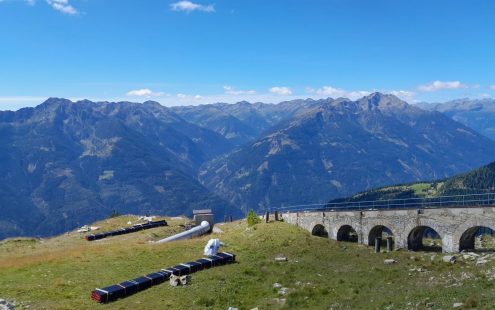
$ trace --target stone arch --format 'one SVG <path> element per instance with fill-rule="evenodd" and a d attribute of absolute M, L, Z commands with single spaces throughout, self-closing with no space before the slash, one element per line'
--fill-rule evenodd
<path fill-rule="evenodd" d="M 368 234 L 368 245 L 373 246 L 375 245 L 375 238 L 380 237 L 384 240 L 387 240 L 381 236 L 385 235 L 393 237 L 393 233 L 391 229 L 384 225 L 377 225 L 373 227 L 372 227 Z"/>
<path fill-rule="evenodd" d="M 442 251 L 442 245 L 427 245 L 423 244 L 423 238 L 428 235 L 437 239 L 442 239 L 442 238 L 438 231 L 433 228 L 429 226 L 424 225 L 420 225 L 415 227 L 409 232 L 407 240 L 408 244 L 408 249 L 414 251 L 426 250 L 427 251 Z"/>
<path fill-rule="evenodd" d="M 343 225 L 338 229 L 337 234 L 337 241 L 357 242 L 358 242 L 358 235 L 356 230 L 350 225 Z"/>
<path fill-rule="evenodd" d="M 455 251 L 453 245 L 454 241 L 452 229 L 448 227 L 440 225 L 442 223 L 437 220 L 439 219 L 431 218 L 418 218 L 415 220 L 410 222 L 405 226 L 403 230 L 404 248 L 411 249 L 409 240 L 411 236 L 411 232 L 420 227 L 426 227 L 435 231 L 440 238 L 441 242 L 441 248 L 442 252 L 453 252 L 457 251 L 457 247 L 455 247 Z M 431 249 L 427 248 L 422 250 L 440 251 L 440 246 L 436 247 L 437 248 Z"/>
<path fill-rule="evenodd" d="M 328 232 L 324 225 L 320 224 L 316 224 L 313 228 L 311 232 L 312 235 L 322 237 L 327 237 L 328 239 Z"/>
<path fill-rule="evenodd" d="M 472 233 L 475 227 L 482 228 L 490 229 L 495 231 L 495 223 L 493 219 L 486 216 L 485 217 L 485 213 L 481 213 L 464 220 L 460 225 L 456 227 L 452 234 L 452 251 L 458 252 L 461 248 L 466 249 L 472 248 L 466 244 L 469 235 L 462 236 L 466 233 Z M 461 247 L 461 242 L 465 243 Z M 478 233 L 478 231 L 475 232 Z"/>
<path fill-rule="evenodd" d="M 488 234 L 492 236 L 494 235 L 494 231 L 493 228 L 485 226 L 475 226 L 467 229 L 463 232 L 459 240 L 459 251 L 466 250 L 473 250 L 477 249 L 477 245 L 476 247 L 475 242 L 476 237 L 482 234 Z M 490 246 L 484 250 L 494 250 L 494 246 Z"/>

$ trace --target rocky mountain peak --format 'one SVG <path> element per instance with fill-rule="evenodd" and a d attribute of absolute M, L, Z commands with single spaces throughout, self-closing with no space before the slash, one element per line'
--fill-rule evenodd
<path fill-rule="evenodd" d="M 83 100 L 79 100 L 75 103 L 80 104 L 91 104 L 95 103 L 87 99 L 81 99 Z"/>
<path fill-rule="evenodd" d="M 245 106 L 249 106 L 253 105 L 249 102 L 244 100 L 245 101 L 241 101 L 234 104 L 234 105 Z"/>
<path fill-rule="evenodd" d="M 163 106 L 158 102 L 150 100 L 143 102 L 143 105 L 153 107 L 163 108 L 165 106 Z"/>
<path fill-rule="evenodd" d="M 399 98 L 391 94 L 385 94 L 378 92 L 376 92 L 355 101 L 345 98 L 321 100 L 318 101 L 319 104 L 317 108 L 312 111 L 313 113 L 320 111 L 332 114 L 336 111 L 343 113 L 349 113 L 378 112 L 388 114 L 397 114 L 394 112 L 402 112 L 407 109 L 410 112 L 415 113 L 422 110 L 410 105 Z"/>
<path fill-rule="evenodd" d="M 71 100 L 63 98 L 53 97 L 51 97 L 49 98 L 39 105 L 39 107 L 40 107 L 59 106 L 60 105 L 67 104 L 71 104 L 73 103 Z"/>
<path fill-rule="evenodd" d="M 378 108 L 379 109 L 402 108 L 409 106 L 406 102 L 391 94 L 384 94 L 379 92 L 375 92 L 357 101 L 362 107 L 366 107 L 368 109 Z"/>

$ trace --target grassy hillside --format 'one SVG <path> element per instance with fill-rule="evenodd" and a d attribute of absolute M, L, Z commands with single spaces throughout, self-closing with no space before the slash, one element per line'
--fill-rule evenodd
<path fill-rule="evenodd" d="M 466 173 L 460 174 L 446 179 L 428 182 L 421 182 L 408 184 L 389 186 L 362 192 L 348 198 L 332 200 L 332 202 L 353 201 L 367 201 L 391 199 L 422 198 L 433 198 L 441 196 L 445 196 L 465 194 L 469 194 L 490 193 L 495 192 L 495 162 L 490 164 Z"/>
<path fill-rule="evenodd" d="M 44 309 L 226 309 L 230 306 L 246 309 L 257 307 L 261 309 L 393 309 L 425 309 L 430 302 L 434 309 L 448 309 L 456 302 L 488 309 L 494 309 L 495 265 L 493 261 L 483 266 L 476 266 L 474 262 L 460 261 L 454 265 L 443 263 L 439 254 L 431 261 L 431 253 L 415 253 L 404 251 L 374 254 L 371 248 L 355 244 L 338 242 L 314 236 L 296 227 L 281 222 L 256 225 L 249 229 L 243 221 L 216 226 L 224 232 L 214 235 L 227 244 L 224 250 L 237 254 L 238 263 L 199 272 L 192 276 L 192 283 L 184 287 L 171 287 L 167 282 L 132 296 L 106 305 L 98 305 L 90 299 L 90 291 L 96 287 L 101 287 L 120 282 L 172 265 L 201 257 L 203 246 L 212 235 L 174 243 L 155 245 L 146 242 L 180 231 L 181 219 L 169 220 L 171 226 L 110 238 L 97 242 L 86 242 L 80 234 L 74 232 L 50 239 L 11 239 L 0 243 L 0 298 L 15 299 L 21 308 Z M 121 226 L 134 217 L 120 217 L 97 223 L 104 229 Z M 276 282 L 290 289 L 290 293 L 283 296 L 272 286 Z M 287 256 L 290 261 L 276 264 L 274 257 L 280 254 Z M 394 258 L 398 263 L 391 265 L 384 265 L 385 258 Z"/>

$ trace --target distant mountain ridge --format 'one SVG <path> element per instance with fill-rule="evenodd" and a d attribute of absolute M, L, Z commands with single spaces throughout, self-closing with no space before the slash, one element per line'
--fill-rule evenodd
<path fill-rule="evenodd" d="M 121 213 L 164 213 L 172 215 L 189 214 L 195 208 L 213 208 L 220 219 L 228 208 L 233 215 L 238 213 L 233 207 L 210 192 L 197 181 L 195 176 L 200 165 L 207 160 L 230 149 L 230 143 L 218 134 L 185 121 L 165 107 L 153 102 L 138 104 L 125 102 L 117 103 L 98 103 L 87 101 L 72 102 L 64 99 L 51 98 L 37 107 L 22 109 L 16 112 L 0 112 L 0 204 L 2 212 L 0 219 L 0 238 L 15 235 L 38 235 L 56 234 L 94 220 L 104 218 L 114 211 Z"/>
<path fill-rule="evenodd" d="M 242 145 L 257 138 L 265 131 L 285 120 L 289 119 L 298 113 L 301 113 L 325 100 L 317 100 L 307 99 L 301 100 L 285 101 L 277 104 L 253 103 L 242 101 L 234 104 L 220 103 L 196 106 L 185 106 L 173 107 L 170 109 L 186 120 L 197 125 L 207 128 L 220 134 L 237 146 Z"/>
<path fill-rule="evenodd" d="M 466 98 L 467 99 L 460 99 L 442 103 L 432 103 L 428 104 L 424 103 L 420 104 L 421 107 L 429 110 L 441 112 L 455 120 L 465 125 L 494 140 L 495 140 L 495 99 L 490 98 L 480 99 L 474 99 L 474 100 Z"/>
<path fill-rule="evenodd" d="M 239 205 L 244 209 L 253 208 L 260 210 L 266 208 L 299 203 L 323 203 L 332 197 L 336 198 L 377 186 L 417 180 L 446 177 L 487 163 L 494 159 L 495 143 L 487 138 L 437 112 L 429 112 L 408 104 L 394 96 L 375 93 L 356 101 L 345 99 L 327 100 L 267 132 L 263 136 L 228 155 L 214 159 L 203 166 L 199 178 L 205 186 L 234 204 Z"/>

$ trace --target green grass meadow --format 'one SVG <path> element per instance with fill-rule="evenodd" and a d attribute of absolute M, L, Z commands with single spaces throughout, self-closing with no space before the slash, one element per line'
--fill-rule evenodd
<path fill-rule="evenodd" d="M 16 300 L 19 309 L 155 309 L 226 309 L 230 306 L 242 309 L 382 309 L 451 309 L 454 302 L 463 302 L 465 308 L 495 309 L 495 262 L 480 266 L 460 260 L 455 264 L 442 263 L 440 254 L 410 252 L 405 250 L 374 254 L 373 248 L 353 243 L 343 243 L 311 235 L 306 231 L 282 222 L 261 223 L 248 228 L 244 221 L 218 225 L 223 232 L 194 239 L 165 244 L 151 244 L 147 242 L 170 235 L 181 230 L 179 225 L 186 220 L 169 220 L 170 226 L 105 239 L 101 241 L 88 242 L 83 239 L 84 234 L 74 232 L 50 239 L 10 239 L 0 243 L 0 297 Z M 221 249 L 237 254 L 237 263 L 194 273 L 190 284 L 182 287 L 173 287 L 165 283 L 109 304 L 97 304 L 89 298 L 91 290 L 124 281 L 180 263 L 198 259 L 208 238 L 218 238 L 227 245 Z M 96 223 L 104 230 L 121 226 L 134 217 L 125 216 Z M 276 282 L 289 289 L 287 295 L 282 295 L 272 286 Z M 279 255 L 287 256 L 288 262 L 275 262 L 274 258 Z M 398 262 L 388 266 L 382 262 L 389 257 Z"/>

